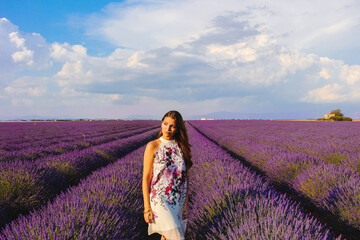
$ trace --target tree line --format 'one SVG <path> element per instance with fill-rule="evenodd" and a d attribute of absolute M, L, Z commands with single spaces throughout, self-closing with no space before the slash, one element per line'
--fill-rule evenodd
<path fill-rule="evenodd" d="M 316 120 L 329 121 L 352 121 L 352 118 L 348 117 L 345 117 L 343 113 L 342 114 L 341 109 L 335 109 L 330 112 L 330 116 L 332 114 L 334 115 L 330 117 L 326 119 L 327 118 L 320 118 Z"/>

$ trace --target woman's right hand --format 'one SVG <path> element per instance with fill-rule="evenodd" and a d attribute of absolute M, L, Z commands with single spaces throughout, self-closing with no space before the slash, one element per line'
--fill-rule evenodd
<path fill-rule="evenodd" d="M 152 223 L 154 220 L 154 216 L 152 211 L 150 208 L 150 211 L 146 212 L 148 211 L 144 211 L 147 213 L 144 214 L 144 218 L 146 223 Z"/>

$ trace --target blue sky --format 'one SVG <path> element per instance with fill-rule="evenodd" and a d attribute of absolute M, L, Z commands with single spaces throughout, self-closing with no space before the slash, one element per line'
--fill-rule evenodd
<path fill-rule="evenodd" d="M 360 3 L 355 0 L 318 0 L 295 2 L 283 0 L 274 1 L 200 0 L 169 0 L 89 1 L 8 1 L 0 0 L 0 119 L 13 119 L 30 117 L 57 118 L 159 118 L 170 109 L 179 110 L 187 119 L 203 116 L 246 118 L 317 118 L 334 109 L 340 108 L 347 117 L 360 118 L 360 58 Z"/>

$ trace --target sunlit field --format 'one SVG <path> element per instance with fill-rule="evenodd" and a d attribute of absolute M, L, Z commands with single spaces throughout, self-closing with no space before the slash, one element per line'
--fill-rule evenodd
<path fill-rule="evenodd" d="M 194 165 L 190 173 L 189 218 L 186 235 L 186 239 L 358 239 L 360 228 L 360 122 L 273 121 L 253 120 L 218 120 L 208 121 L 192 120 L 186 122 L 192 151 Z M 143 204 L 141 187 L 143 156 L 146 143 L 156 138 L 160 130 L 160 121 L 139 120 L 135 121 L 5 122 L 0 123 L 0 239 L 147 239 L 147 226 L 142 217 Z"/>

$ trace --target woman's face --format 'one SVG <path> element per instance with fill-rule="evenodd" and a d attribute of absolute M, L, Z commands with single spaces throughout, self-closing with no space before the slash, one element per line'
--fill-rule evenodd
<path fill-rule="evenodd" d="M 170 117 L 165 117 L 161 124 L 162 130 L 163 138 L 168 139 L 173 139 L 176 131 L 176 123 L 175 119 L 174 119 Z"/>

